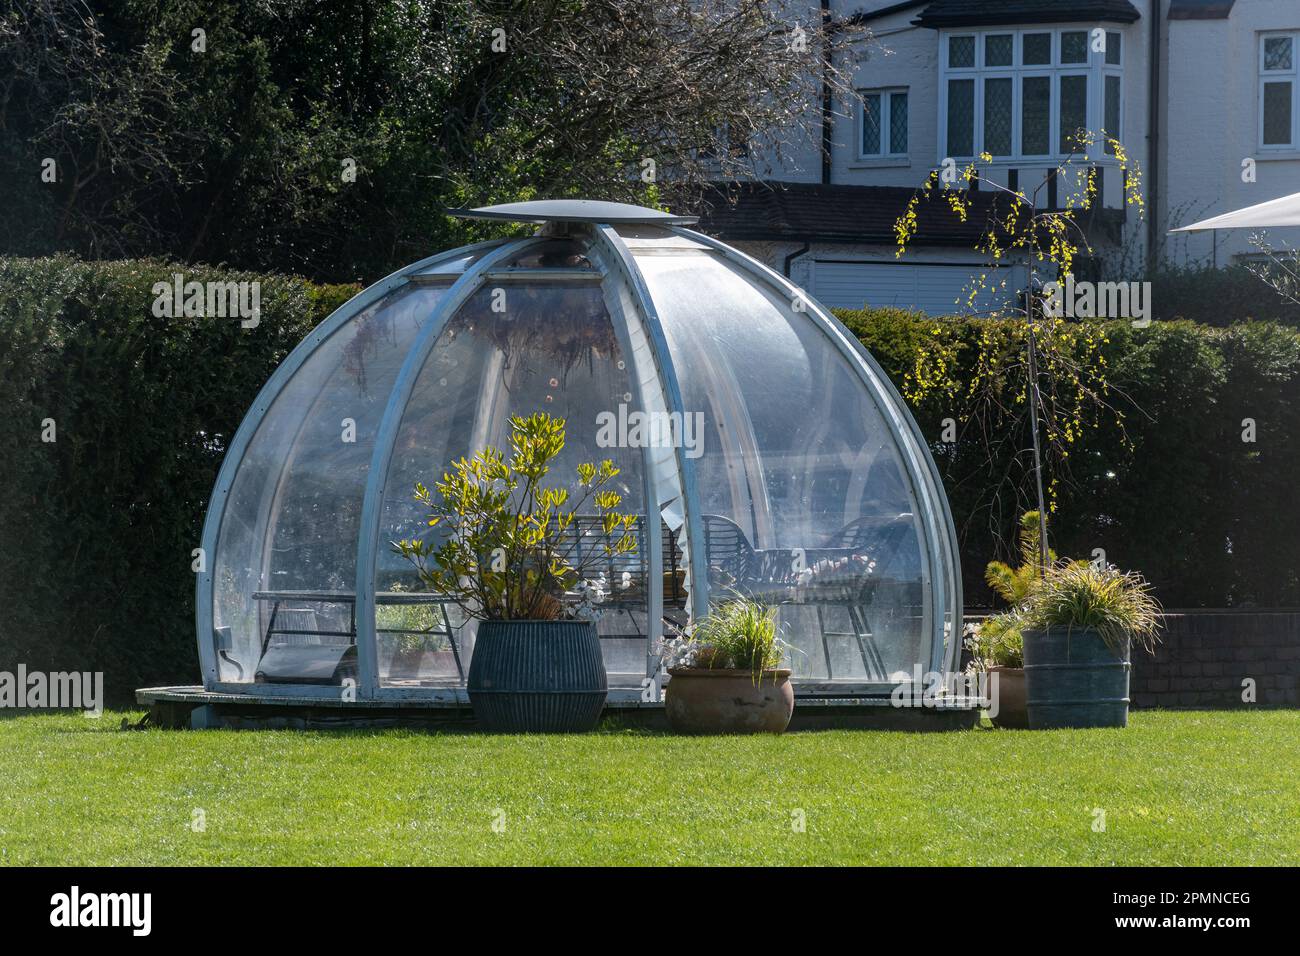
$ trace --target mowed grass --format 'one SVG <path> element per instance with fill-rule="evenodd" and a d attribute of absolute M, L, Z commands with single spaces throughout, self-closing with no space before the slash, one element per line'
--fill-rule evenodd
<path fill-rule="evenodd" d="M 12 865 L 351 864 L 1164 864 L 1293 865 L 1300 862 L 1300 711 L 1188 712 L 1134 712 L 1128 730 L 916 733 L 841 731 L 754 738 L 688 738 L 623 731 L 568 737 L 512 737 L 396 731 L 119 731 L 122 714 L 21 716 L 0 720 L 0 862 Z M 198 810 L 206 820 L 201 832 L 191 827 Z"/>

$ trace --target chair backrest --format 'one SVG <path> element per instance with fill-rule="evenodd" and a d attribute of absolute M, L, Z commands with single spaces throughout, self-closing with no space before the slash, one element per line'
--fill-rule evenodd
<path fill-rule="evenodd" d="M 828 547 L 850 549 L 868 557 L 882 568 L 896 555 L 913 524 L 913 516 L 910 512 L 891 515 L 870 515 L 861 517 L 841 528 L 827 542 Z"/>
<path fill-rule="evenodd" d="M 591 571 L 604 572 L 611 585 L 625 573 L 631 574 L 634 578 L 643 573 L 640 569 L 643 538 L 639 519 L 631 531 L 637 542 L 637 549 L 632 553 L 605 554 L 605 546 L 622 534 L 617 530 L 608 539 L 604 532 L 603 519 L 598 515 L 577 515 L 561 538 L 561 548 L 572 563 L 587 562 Z"/>
<path fill-rule="evenodd" d="M 738 583 L 749 580 L 755 576 L 755 552 L 741 528 L 732 520 L 722 515 L 704 514 L 701 521 L 704 533 L 706 561 L 712 577 L 721 571 Z"/>
<path fill-rule="evenodd" d="M 272 644 L 280 646 L 316 646 L 324 643 L 322 636 L 318 633 L 321 629 L 318 622 L 316 611 L 310 607 L 296 608 L 287 608 L 281 607 L 276 614 L 275 629 L 272 639 Z"/>

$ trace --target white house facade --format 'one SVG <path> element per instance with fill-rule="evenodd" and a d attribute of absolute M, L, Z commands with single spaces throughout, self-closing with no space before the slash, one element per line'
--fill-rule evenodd
<path fill-rule="evenodd" d="M 1167 238 L 1169 228 L 1300 189 L 1300 0 L 936 0 L 854 3 L 828 0 L 816 6 L 837 23 L 864 26 L 872 33 L 853 66 L 857 103 L 838 103 L 821 115 L 828 156 L 813 142 L 765 165 L 766 182 L 734 185 L 705 208 L 704 227 L 743 247 L 833 307 L 898 306 L 939 314 L 984 309 L 990 297 L 969 299 L 973 281 L 1020 290 L 1027 280 L 1023 266 L 990 273 L 988 259 L 973 249 L 984 226 L 979 214 L 1003 187 L 1030 195 L 1038 208 L 1061 208 L 1080 193 L 1087 172 L 1094 169 L 1100 192 L 1086 226 L 1094 254 L 1080 265 L 1085 278 L 1134 279 L 1153 257 L 1181 264 L 1224 264 L 1253 251 L 1248 236 L 1196 234 Z M 960 224 L 940 202 L 922 206 L 920 228 L 905 256 L 897 257 L 893 225 L 918 186 L 947 160 L 961 168 L 982 155 L 974 216 Z M 1124 174 L 1105 138 L 1115 137 L 1141 169 L 1144 213 L 1124 199 Z M 1091 130 L 1094 141 L 1080 148 L 1077 131 Z"/>
<path fill-rule="evenodd" d="M 1164 230 L 1300 191 L 1300 0 L 1204 0 L 1174 4 L 1165 20 L 1162 64 L 1167 98 L 1162 105 L 1159 130 L 1159 222 Z M 1164 258 L 1178 265 L 1205 263 L 1220 266 L 1258 253 L 1247 230 L 1226 230 L 1165 237 Z M 1267 239 L 1275 248 L 1300 246 L 1300 229 L 1270 229 Z"/>

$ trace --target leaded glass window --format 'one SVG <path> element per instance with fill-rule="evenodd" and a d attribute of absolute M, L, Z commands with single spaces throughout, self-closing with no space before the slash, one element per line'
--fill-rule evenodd
<path fill-rule="evenodd" d="M 1065 64 L 1086 63 L 1088 58 L 1088 50 L 1087 41 L 1088 35 L 1086 31 L 1066 31 L 1061 34 L 1061 62 Z"/>
<path fill-rule="evenodd" d="M 974 136 L 974 81 L 970 79 L 950 79 L 948 85 L 947 151 L 951 156 L 971 156 L 974 152 L 973 144 Z"/>
<path fill-rule="evenodd" d="M 908 94 L 904 92 L 895 92 L 890 94 L 890 153 L 895 154 L 906 154 L 908 150 Z"/>
<path fill-rule="evenodd" d="M 1061 154 L 1068 154 L 1082 151 L 1080 136 L 1087 130 L 1087 75 L 1062 75 L 1060 79 L 1060 99 L 1059 150 Z"/>
<path fill-rule="evenodd" d="M 975 66 L 975 36 L 954 36 L 949 39 L 949 51 L 948 64 L 949 68 L 971 68 Z"/>
<path fill-rule="evenodd" d="M 1028 156 L 1048 155 L 1050 150 L 1051 79 L 1046 76 L 1030 76 L 1022 78 L 1021 139 L 1021 154 Z"/>
<path fill-rule="evenodd" d="M 1023 36 L 1022 61 L 1023 65 L 1050 65 L 1052 57 L 1052 33 L 1028 33 Z"/>
<path fill-rule="evenodd" d="M 995 156 L 1009 156 L 1012 152 L 1012 79 L 1009 77 L 985 78 L 983 111 L 984 121 L 984 131 L 983 150 Z"/>
<path fill-rule="evenodd" d="M 1013 61 L 1013 34 L 992 34 L 985 37 L 985 56 L 984 65 L 988 67 L 1011 66 Z"/>
<path fill-rule="evenodd" d="M 1264 71 L 1288 71 L 1292 69 L 1293 65 L 1292 53 L 1293 49 L 1293 39 L 1289 37 L 1269 37 L 1264 39 Z"/>

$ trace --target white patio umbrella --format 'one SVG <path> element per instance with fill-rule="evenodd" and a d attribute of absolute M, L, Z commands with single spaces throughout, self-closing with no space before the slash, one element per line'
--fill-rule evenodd
<path fill-rule="evenodd" d="M 1292 226 L 1300 226 L 1300 192 L 1240 209 L 1172 230 L 1170 232 L 1185 232 L 1235 228 L 1262 228 Z"/>

